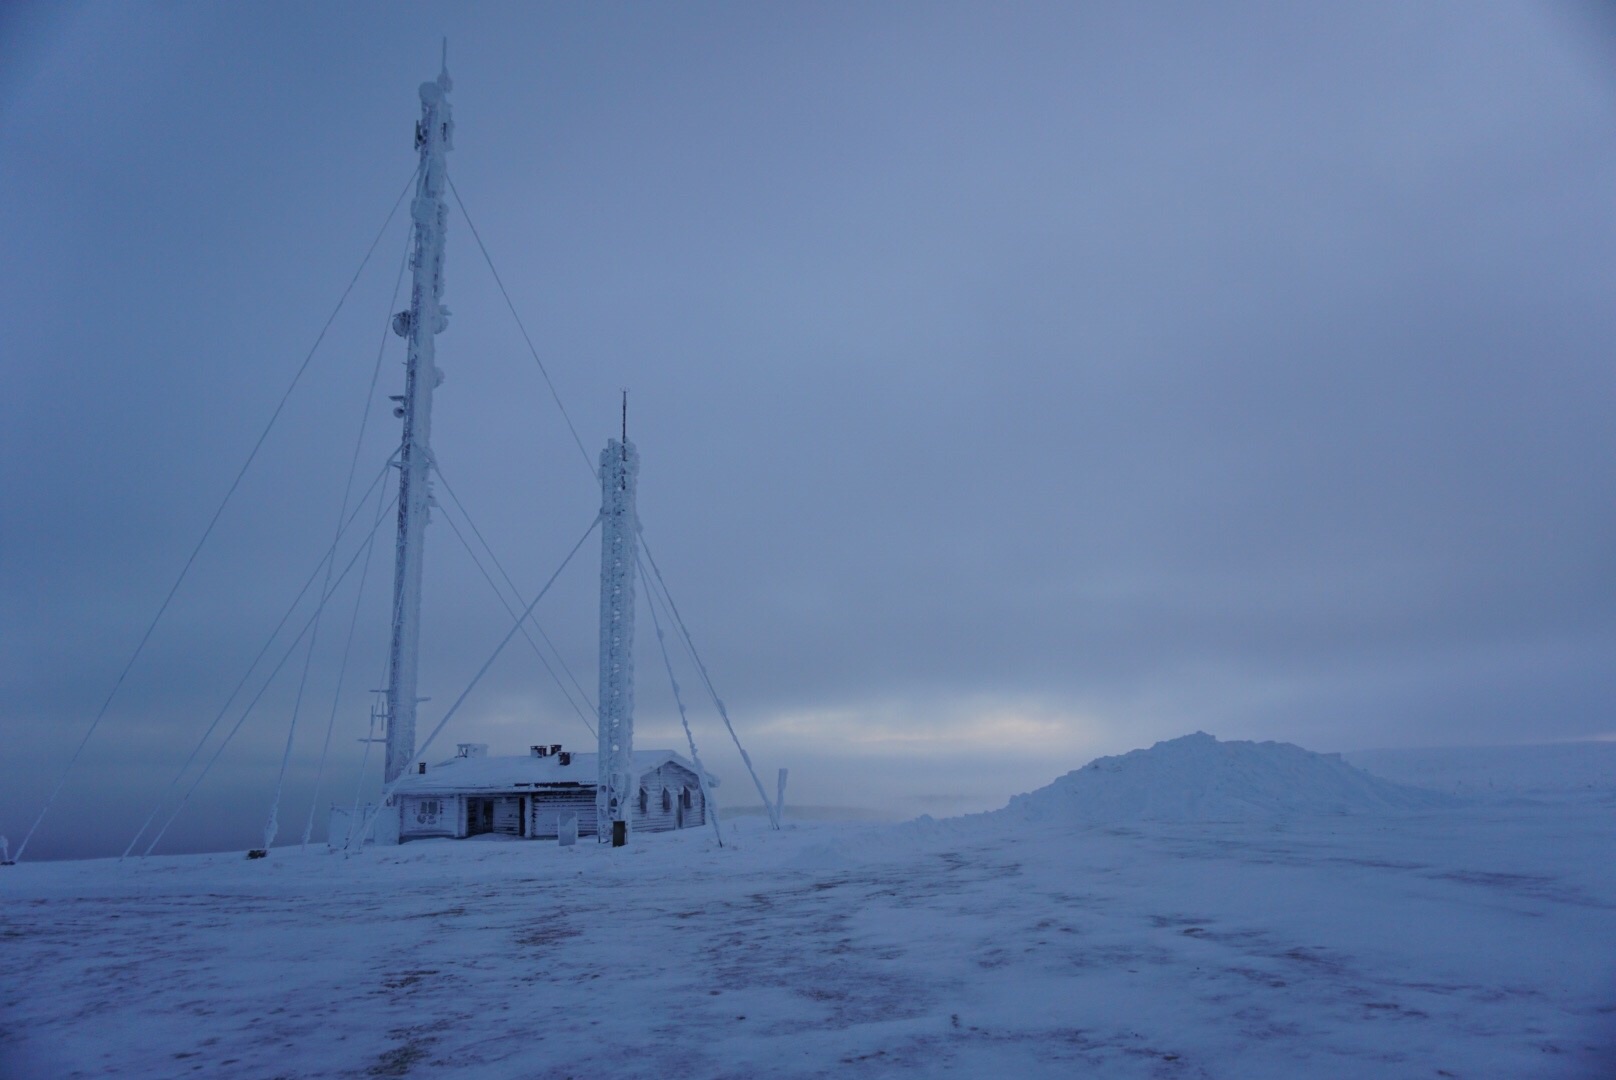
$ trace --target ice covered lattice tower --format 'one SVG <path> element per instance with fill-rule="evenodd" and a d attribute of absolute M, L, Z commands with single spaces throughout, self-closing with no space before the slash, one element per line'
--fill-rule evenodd
<path fill-rule="evenodd" d="M 625 436 L 624 441 L 610 440 L 600 459 L 603 497 L 599 675 L 598 778 L 597 797 L 598 835 L 603 843 L 614 835 L 614 822 L 623 822 L 625 834 L 630 821 L 636 781 L 632 766 L 634 683 L 633 656 L 634 614 L 637 550 L 636 482 L 639 463 L 637 451 Z"/>
<path fill-rule="evenodd" d="M 452 144 L 453 126 L 447 94 L 453 86 L 445 67 L 436 80 L 420 84 L 421 118 L 415 129 L 415 143 L 420 155 L 415 197 L 411 205 L 414 229 L 412 300 L 410 308 L 394 316 L 393 331 L 408 341 L 405 390 L 394 413 L 403 419 L 403 436 L 397 460 L 399 471 L 398 518 L 387 709 L 385 781 L 391 783 L 407 769 L 415 753 L 421 596 L 425 531 L 431 500 L 429 476 L 432 465 L 430 438 L 433 391 L 443 377 L 435 362 L 435 336 L 446 328 L 448 312 L 442 302 L 447 205 L 446 153 Z"/>

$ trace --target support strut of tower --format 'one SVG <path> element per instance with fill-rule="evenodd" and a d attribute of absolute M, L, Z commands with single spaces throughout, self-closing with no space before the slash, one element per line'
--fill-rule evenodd
<path fill-rule="evenodd" d="M 633 646 L 638 535 L 635 497 L 639 458 L 635 448 L 626 438 L 626 424 L 623 441 L 610 440 L 600 458 L 602 491 L 602 545 L 600 625 L 597 819 L 599 840 L 621 842 L 628 832 L 637 785 L 632 763 L 634 683 Z"/>
<path fill-rule="evenodd" d="M 419 632 L 424 531 L 431 502 L 429 474 L 433 464 L 430 443 L 432 394 L 442 375 L 435 365 L 435 336 L 446 327 L 448 311 L 442 304 L 447 182 L 446 153 L 451 145 L 453 127 L 447 93 L 453 87 L 444 63 L 437 79 L 420 86 L 422 113 L 414 134 L 420 161 L 412 213 L 414 234 L 411 308 L 394 316 L 393 330 L 408 342 L 405 392 L 395 413 L 403 418 L 402 442 L 397 462 L 400 472 L 394 588 L 387 702 L 385 781 L 390 783 L 409 767 L 415 752 Z"/>

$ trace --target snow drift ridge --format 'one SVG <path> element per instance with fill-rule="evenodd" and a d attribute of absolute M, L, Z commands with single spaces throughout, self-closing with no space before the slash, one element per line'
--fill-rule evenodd
<path fill-rule="evenodd" d="M 1235 821 L 1298 816 L 1413 810 L 1453 805 L 1451 797 L 1378 779 L 1346 763 L 1338 754 L 1318 754 L 1288 743 L 1237 741 L 1221 742 L 1202 731 L 1122 755 L 1099 758 L 1038 790 L 1013 797 L 1000 813 L 1032 822 L 1057 821 L 1104 823 L 1137 820 L 1176 821 Z"/>

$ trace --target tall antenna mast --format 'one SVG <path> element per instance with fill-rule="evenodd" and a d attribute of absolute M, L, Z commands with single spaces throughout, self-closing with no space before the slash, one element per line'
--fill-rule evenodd
<path fill-rule="evenodd" d="M 624 399 L 624 440 L 610 440 L 600 456 L 602 544 L 600 619 L 597 813 L 597 838 L 621 846 L 626 840 L 638 787 L 633 762 L 635 572 L 638 540 L 636 495 L 639 455 L 626 436 L 626 393 Z"/>
<path fill-rule="evenodd" d="M 385 782 L 390 783 L 409 767 L 415 752 L 419 635 L 424 531 L 432 499 L 429 476 L 433 463 L 429 440 L 433 391 L 443 377 L 435 363 L 435 336 L 446 327 L 448 311 L 442 304 L 444 251 L 447 215 L 446 151 L 450 149 L 453 127 L 447 94 L 453 87 L 446 68 L 446 40 L 439 77 L 419 86 L 422 114 L 415 130 L 415 144 L 421 156 L 413 205 L 414 238 L 411 308 L 394 316 L 393 330 L 408 341 L 405 391 L 395 412 L 404 422 L 398 461 L 400 476 L 392 628 L 387 695 Z"/>

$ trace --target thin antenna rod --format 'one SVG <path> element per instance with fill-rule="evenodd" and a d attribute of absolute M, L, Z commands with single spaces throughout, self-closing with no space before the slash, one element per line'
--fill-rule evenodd
<path fill-rule="evenodd" d="M 627 404 L 628 392 L 625 387 L 622 391 L 622 441 L 625 447 L 625 455 L 627 442 L 626 433 L 627 411 Z"/>

